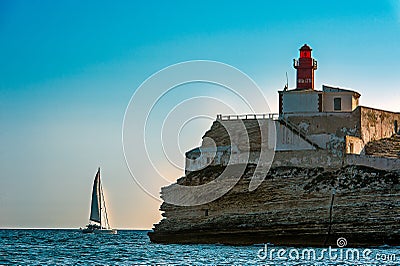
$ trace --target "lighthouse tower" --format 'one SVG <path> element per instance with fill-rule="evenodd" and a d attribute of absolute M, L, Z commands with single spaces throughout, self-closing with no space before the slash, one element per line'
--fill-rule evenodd
<path fill-rule="evenodd" d="M 297 70 L 297 85 L 296 89 L 301 90 L 310 90 L 308 89 L 314 90 L 314 72 L 317 68 L 317 61 L 315 60 L 311 57 L 311 53 L 312 49 L 306 44 L 304 44 L 300 49 L 300 57 L 298 60 L 294 59 L 293 67 Z"/>
<path fill-rule="evenodd" d="M 297 77 L 296 88 L 290 89 L 286 86 L 282 91 L 278 91 L 279 95 L 279 113 L 280 117 L 298 116 L 306 113 L 310 114 L 313 113 L 317 114 L 323 112 L 336 113 L 351 112 L 357 108 L 360 95 L 359 93 L 351 90 L 323 85 L 322 90 L 315 90 L 314 85 L 314 72 L 317 68 L 317 61 L 311 57 L 311 53 L 312 49 L 305 43 L 300 49 L 300 59 L 294 59 L 294 67 L 297 71 Z"/>

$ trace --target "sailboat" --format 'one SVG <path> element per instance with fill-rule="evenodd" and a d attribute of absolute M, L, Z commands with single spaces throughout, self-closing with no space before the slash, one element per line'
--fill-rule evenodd
<path fill-rule="evenodd" d="M 85 228 L 81 229 L 82 233 L 95 233 L 116 234 L 117 230 L 111 228 L 108 220 L 106 208 L 103 191 L 101 183 L 100 174 L 100 169 L 99 167 L 94 180 L 91 201 L 90 216 L 89 218 L 90 222 Z"/>

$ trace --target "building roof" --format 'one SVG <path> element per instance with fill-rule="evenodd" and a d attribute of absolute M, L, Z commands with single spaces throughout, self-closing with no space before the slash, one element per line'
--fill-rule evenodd
<path fill-rule="evenodd" d="M 298 92 L 303 93 L 321 93 L 323 92 L 319 90 L 309 89 L 303 89 L 295 88 L 293 89 L 278 91 L 278 93 L 290 93 L 295 92 L 300 93 Z"/>
<path fill-rule="evenodd" d="M 325 85 L 322 86 L 323 92 L 346 92 L 353 93 L 357 98 L 361 96 L 361 94 L 357 92 L 352 90 L 344 89 L 337 87 L 333 87 Z"/>
<path fill-rule="evenodd" d="M 278 93 L 290 93 L 295 92 L 306 93 L 310 93 L 335 92 L 346 92 L 351 93 L 357 98 L 358 98 L 362 95 L 361 94 L 355 91 L 347 89 L 343 89 L 338 87 L 333 87 L 325 85 L 322 86 L 322 92 L 321 90 L 305 89 L 299 89 L 297 88 L 288 90 L 278 91 Z"/>

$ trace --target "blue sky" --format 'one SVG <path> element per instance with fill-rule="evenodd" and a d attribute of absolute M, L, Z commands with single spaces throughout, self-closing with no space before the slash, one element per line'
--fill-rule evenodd
<path fill-rule="evenodd" d="M 400 112 L 399 60 L 400 56 L 400 2 L 390 1 L 231 1 L 120 1 L 116 3 L 97 1 L 0 1 L 0 12 L 0 227 L 79 227 L 87 222 L 91 184 L 98 165 L 102 166 L 112 224 L 119 228 L 148 228 L 160 219 L 159 202 L 146 195 L 131 179 L 122 155 L 121 128 L 125 109 L 133 92 L 147 78 L 160 69 L 182 61 L 201 59 L 220 61 L 237 67 L 258 83 L 267 98 L 272 111 L 277 111 L 277 91 L 282 89 L 288 72 L 290 88 L 294 86 L 295 73 L 291 60 L 298 57 L 298 50 L 305 42 L 311 46 L 319 67 L 316 73 L 316 87 L 327 84 L 353 89 L 361 93 L 361 105 Z M 198 145 L 203 132 L 192 131 L 190 146 Z M 173 173 L 171 179 L 179 178 Z"/>

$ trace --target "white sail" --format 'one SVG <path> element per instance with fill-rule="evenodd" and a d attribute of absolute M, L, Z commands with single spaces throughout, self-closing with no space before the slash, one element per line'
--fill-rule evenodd
<path fill-rule="evenodd" d="M 98 233 L 113 234 L 117 234 L 117 230 L 110 227 L 108 220 L 106 207 L 105 200 L 101 183 L 100 178 L 100 168 L 99 168 L 95 177 L 92 193 L 90 212 L 89 220 L 95 222 L 99 223 L 99 225 L 90 223 L 83 229 L 81 229 L 82 233 Z"/>
<path fill-rule="evenodd" d="M 99 168 L 94 181 L 92 193 L 91 207 L 90 218 L 91 221 L 97 222 L 101 224 L 101 193 L 100 174 L 100 168 Z"/>

